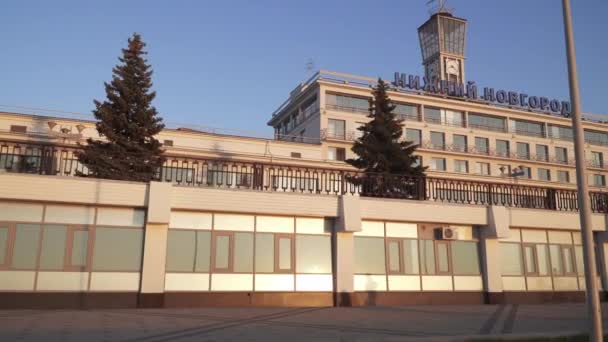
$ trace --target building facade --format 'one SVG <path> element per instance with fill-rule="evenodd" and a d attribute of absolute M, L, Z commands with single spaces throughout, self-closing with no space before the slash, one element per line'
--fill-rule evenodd
<path fill-rule="evenodd" d="M 276 131 L 273 139 L 216 134 L 186 128 L 164 129 L 157 137 L 164 145 L 166 160 L 152 182 L 145 184 L 91 178 L 72 153 L 89 137 L 98 138 L 93 122 L 31 113 L 0 113 L 0 308 L 250 306 L 332 306 L 473 303 L 529 303 L 584 300 L 585 283 L 577 205 L 572 134 L 569 118 L 551 114 L 550 100 L 545 111 L 491 101 L 403 87 L 397 75 L 390 96 L 404 125 L 403 139 L 418 145 L 419 162 L 429 167 L 426 177 L 388 176 L 377 178 L 356 171 L 343 160 L 353 157 L 350 147 L 359 134 L 356 128 L 366 122 L 373 79 L 323 70 L 294 89 L 268 122 Z M 426 79 L 449 88 L 464 83 L 464 37 L 467 21 L 439 12 L 419 28 Z M 598 258 L 597 278 L 603 295 L 608 287 L 606 170 L 603 155 L 608 152 L 608 125 L 590 118 L 585 122 L 587 166 L 592 190 L 593 227 Z"/>

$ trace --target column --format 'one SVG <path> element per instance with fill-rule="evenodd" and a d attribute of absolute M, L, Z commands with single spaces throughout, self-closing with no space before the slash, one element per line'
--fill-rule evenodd
<path fill-rule="evenodd" d="M 354 303 L 352 297 L 354 290 L 354 232 L 361 231 L 361 217 L 359 197 L 347 194 L 339 197 L 339 210 L 332 241 L 333 272 L 334 282 L 334 306 L 350 306 Z"/>

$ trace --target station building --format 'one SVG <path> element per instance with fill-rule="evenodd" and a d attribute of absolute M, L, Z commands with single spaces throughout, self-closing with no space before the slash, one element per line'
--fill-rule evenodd
<path fill-rule="evenodd" d="M 37 113 L 0 113 L 0 308 L 258 306 L 328 306 L 475 303 L 529 303 L 583 300 L 585 284 L 577 203 L 572 135 L 568 102 L 478 86 L 465 79 L 466 20 L 441 11 L 431 16 L 419 29 L 425 76 L 395 74 L 389 95 L 403 124 L 403 139 L 418 145 L 419 162 L 429 167 L 425 178 L 397 176 L 374 180 L 373 184 L 390 184 L 381 189 L 355 180 L 367 177 L 345 163 L 360 125 L 366 122 L 371 91 L 376 79 L 322 70 L 296 87 L 267 123 L 274 128 L 274 137 L 266 139 L 207 132 L 190 128 L 165 129 L 157 137 L 164 145 L 166 160 L 152 183 L 136 183 L 77 176 L 88 172 L 73 153 L 89 137 L 98 138 L 94 122 Z M 585 128 L 587 170 L 592 191 L 593 227 L 598 258 L 597 279 L 604 291 L 608 288 L 606 167 L 603 156 L 608 150 L 608 126 L 600 116 L 586 115 Z"/>

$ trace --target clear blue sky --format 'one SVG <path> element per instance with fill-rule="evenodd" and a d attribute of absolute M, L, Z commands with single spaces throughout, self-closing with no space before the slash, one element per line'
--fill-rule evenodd
<path fill-rule="evenodd" d="M 111 80 L 111 70 L 131 33 L 140 32 L 147 43 L 157 97 L 154 104 L 168 123 L 181 123 L 228 128 L 269 135 L 272 130 L 265 125 L 271 113 L 287 96 L 291 89 L 306 77 L 306 61 L 312 57 L 316 68 L 374 77 L 392 78 L 393 71 L 423 74 L 416 28 L 428 18 L 426 0 L 270 1 L 37 1 L 19 1 L 4 1 L 0 13 L 0 39 L 2 46 L 0 57 L 0 104 L 58 109 L 75 112 L 90 113 L 94 99 L 104 99 L 103 82 Z M 561 0 L 450 0 L 448 5 L 455 8 L 455 15 L 469 20 L 467 47 L 467 79 L 476 81 L 480 87 L 489 86 L 566 100 L 568 96 Z M 573 13 L 583 112 L 608 114 L 606 94 L 608 43 L 608 0 L 573 0 Z"/>

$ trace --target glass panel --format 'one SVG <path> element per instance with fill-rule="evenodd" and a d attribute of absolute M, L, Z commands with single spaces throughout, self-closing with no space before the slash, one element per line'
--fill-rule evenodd
<path fill-rule="evenodd" d="M 550 275 L 549 254 L 547 245 L 542 245 L 538 244 L 540 245 L 536 245 L 536 248 L 538 260 L 538 271 L 539 275 Z"/>
<path fill-rule="evenodd" d="M 572 141 L 573 139 L 573 133 L 572 128 L 568 127 L 555 126 L 551 125 L 549 126 L 550 130 L 549 131 L 552 138 L 561 140 Z"/>
<path fill-rule="evenodd" d="M 574 262 L 572 253 L 572 249 L 568 247 L 563 247 L 562 250 L 563 256 L 564 270 L 566 274 L 570 274 L 575 273 L 574 266 Z"/>
<path fill-rule="evenodd" d="M 536 264 L 535 248 L 532 246 L 524 246 L 525 264 L 527 273 L 537 273 Z"/>
<path fill-rule="evenodd" d="M 431 140 L 432 148 L 443 149 L 444 149 L 445 145 L 445 142 L 444 133 L 438 132 L 431 132 Z"/>
<path fill-rule="evenodd" d="M 328 136 L 329 138 L 333 138 L 344 139 L 345 137 L 345 121 L 341 120 L 329 119 L 328 122 Z"/>
<path fill-rule="evenodd" d="M 21 269 L 35 269 L 40 235 L 40 225 L 22 224 L 16 224 L 16 234 L 14 244 L 13 255 L 11 265 L 12 268 Z"/>
<path fill-rule="evenodd" d="M 329 108 L 337 108 L 342 109 L 347 111 L 360 112 L 365 112 L 365 113 L 369 111 L 369 100 L 367 99 L 360 98 L 341 95 L 327 94 L 326 99 L 326 103 Z"/>
<path fill-rule="evenodd" d="M 253 272 L 253 233 L 234 233 L 234 259 L 233 272 Z"/>
<path fill-rule="evenodd" d="M 576 262 L 577 272 L 580 276 L 585 274 L 584 269 L 584 262 L 583 251 L 582 246 L 575 246 L 575 254 Z"/>
<path fill-rule="evenodd" d="M 506 120 L 502 118 L 493 117 L 480 114 L 469 113 L 468 117 L 469 123 L 469 127 L 477 128 L 492 131 L 506 132 Z"/>
<path fill-rule="evenodd" d="M 296 273 L 305 273 L 328 274 L 332 273 L 331 244 L 331 238 L 328 236 L 300 235 L 296 235 Z"/>
<path fill-rule="evenodd" d="M 403 240 L 403 252 L 404 272 L 407 274 L 419 274 L 418 251 L 418 240 Z"/>
<path fill-rule="evenodd" d="M 292 254 L 291 247 L 291 243 L 292 239 L 288 238 L 281 237 L 279 240 L 279 270 L 290 270 L 292 267 L 291 258 Z"/>
<path fill-rule="evenodd" d="M 386 274 L 385 262 L 384 238 L 358 237 L 354 237 L 355 271 L 356 274 Z"/>
<path fill-rule="evenodd" d="M 7 249 L 8 235 L 8 228 L 6 227 L 0 227 L 0 264 L 4 264 L 6 262 L 5 258 Z"/>
<path fill-rule="evenodd" d="M 167 243 L 167 251 L 166 272 L 192 272 L 195 258 L 195 231 L 169 229 Z"/>
<path fill-rule="evenodd" d="M 563 163 L 567 163 L 568 159 L 567 153 L 567 149 L 565 148 L 559 147 L 555 147 L 556 159 L 559 162 Z"/>
<path fill-rule="evenodd" d="M 427 274 L 431 275 L 436 273 L 435 270 L 435 263 L 434 244 L 434 240 L 420 240 L 420 250 L 421 264 L 420 262 L 422 268 L 421 273 L 423 274 Z"/>
<path fill-rule="evenodd" d="M 503 140 L 496 140 L 496 152 L 498 156 L 509 156 L 510 153 L 508 152 L 510 151 L 509 146 L 509 141 Z"/>
<path fill-rule="evenodd" d="M 517 156 L 518 158 L 529 159 L 529 145 L 526 143 L 518 143 L 516 144 L 517 150 Z"/>
<path fill-rule="evenodd" d="M 528 121 L 514 120 L 515 130 L 516 134 L 526 135 L 529 136 L 544 137 L 544 124 L 540 123 L 532 122 Z"/>
<path fill-rule="evenodd" d="M 405 140 L 411 142 L 415 144 L 420 145 L 421 141 L 421 132 L 420 130 L 407 128 L 406 131 L 406 136 Z"/>
<path fill-rule="evenodd" d="M 560 249 L 561 249 L 559 245 L 551 245 L 549 246 L 550 252 L 550 257 L 552 269 L 552 273 L 555 275 L 562 275 L 563 273 L 563 266 L 561 254 Z"/>
<path fill-rule="evenodd" d="M 196 234 L 197 241 L 196 246 L 195 269 L 195 272 L 208 272 L 210 267 L 211 241 L 211 232 L 205 231 L 197 231 Z"/>
<path fill-rule="evenodd" d="M 510 275 L 514 276 L 519 275 L 524 275 L 523 267 L 522 252 L 519 244 L 513 243 L 500 243 L 501 259 L 501 271 L 502 275 Z"/>
<path fill-rule="evenodd" d="M 437 243 L 438 272 L 445 273 L 449 272 L 449 263 L 448 248 L 448 244 L 446 243 Z"/>
<path fill-rule="evenodd" d="M 466 152 L 467 150 L 467 137 L 463 135 L 459 135 L 455 134 L 454 136 L 453 134 L 453 146 L 455 151 Z"/>
<path fill-rule="evenodd" d="M 215 268 L 222 269 L 227 269 L 229 266 L 230 241 L 230 237 L 226 235 L 216 235 L 215 256 Z"/>
<path fill-rule="evenodd" d="M 547 161 L 548 159 L 548 146 L 544 145 L 536 145 L 536 151 L 537 159 L 541 161 Z"/>
<path fill-rule="evenodd" d="M 71 261 L 70 259 L 71 266 L 79 266 L 83 267 L 87 265 L 87 259 L 88 243 L 89 231 L 74 231 L 73 236 Z"/>
<path fill-rule="evenodd" d="M 454 241 L 451 243 L 453 270 L 454 274 L 462 274 L 466 275 L 471 274 L 480 274 L 480 262 L 479 260 L 477 243 L 469 241 Z"/>
<path fill-rule="evenodd" d="M 425 107 L 424 110 L 425 121 L 435 123 L 441 123 L 441 112 L 440 110 L 435 108 Z"/>
<path fill-rule="evenodd" d="M 67 228 L 66 226 L 51 226 L 47 225 L 43 227 L 44 233 L 42 240 L 42 247 L 40 259 L 40 269 L 47 270 L 60 270 L 64 268 L 66 244 Z"/>
<path fill-rule="evenodd" d="M 258 233 L 260 234 L 256 234 L 255 262 L 255 272 L 270 273 L 274 272 L 274 234 Z"/>
<path fill-rule="evenodd" d="M 584 131 L 585 141 L 591 144 L 600 145 L 608 145 L 608 133 L 604 132 L 586 130 Z"/>
<path fill-rule="evenodd" d="M 97 227 L 95 231 L 95 239 L 93 261 L 93 270 L 123 271 L 140 271 L 141 265 L 143 242 L 143 229 L 127 229 L 115 228 Z"/>
<path fill-rule="evenodd" d="M 477 152 L 482 153 L 486 153 L 486 155 L 489 151 L 489 143 L 487 138 L 476 137 L 475 140 L 475 147 L 477 151 Z"/>
<path fill-rule="evenodd" d="M 400 259 L 399 242 L 397 241 L 389 241 L 388 244 L 388 249 L 389 267 L 389 271 L 394 272 L 400 272 L 401 269 L 400 264 Z"/>

